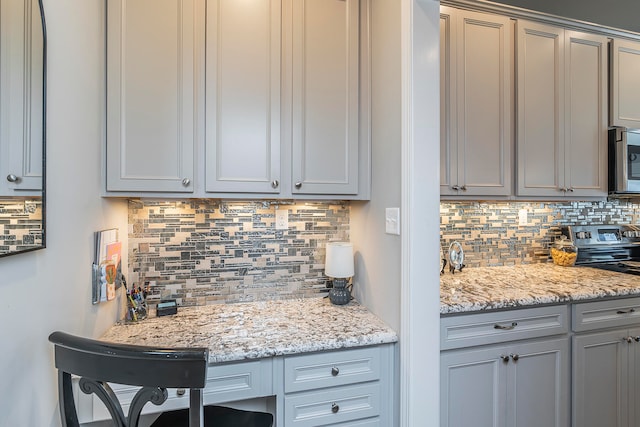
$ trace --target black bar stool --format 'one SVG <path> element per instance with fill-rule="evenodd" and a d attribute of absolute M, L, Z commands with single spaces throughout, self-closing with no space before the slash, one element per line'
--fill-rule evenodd
<path fill-rule="evenodd" d="M 158 427 L 202 427 L 206 426 L 225 427 L 272 427 L 274 417 L 268 413 L 244 411 L 215 406 L 203 407 L 203 396 L 202 391 L 205 386 L 208 362 L 208 348 L 159 348 L 111 343 L 75 336 L 62 332 L 53 332 L 48 339 L 54 344 L 55 356 L 55 365 L 58 370 L 58 386 L 62 427 L 80 427 L 72 391 L 71 374 L 80 376 L 79 387 L 86 394 L 95 393 L 106 406 L 116 427 L 137 427 L 143 407 L 149 402 L 160 406 L 167 398 L 167 388 L 182 388 L 190 390 L 190 401 L 188 409 L 164 412 L 151 426 Z M 126 416 L 117 397 L 108 383 L 122 384 L 142 387 L 133 398 Z"/>

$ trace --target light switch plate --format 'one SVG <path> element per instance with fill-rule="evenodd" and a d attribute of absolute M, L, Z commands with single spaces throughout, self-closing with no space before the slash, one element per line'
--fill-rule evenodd
<path fill-rule="evenodd" d="M 400 235 L 400 219 L 399 215 L 400 213 L 399 208 L 385 208 L 385 233 L 395 235 Z"/>
<path fill-rule="evenodd" d="M 288 210 L 284 209 L 276 209 L 275 213 L 276 219 L 276 230 L 284 230 L 288 229 Z"/>

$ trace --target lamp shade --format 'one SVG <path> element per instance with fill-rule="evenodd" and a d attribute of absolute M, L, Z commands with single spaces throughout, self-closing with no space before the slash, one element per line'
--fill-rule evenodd
<path fill-rule="evenodd" d="M 354 268 L 353 247 L 351 243 L 347 242 L 329 242 L 326 246 L 325 273 L 326 276 L 336 278 L 346 278 L 354 276 Z"/>

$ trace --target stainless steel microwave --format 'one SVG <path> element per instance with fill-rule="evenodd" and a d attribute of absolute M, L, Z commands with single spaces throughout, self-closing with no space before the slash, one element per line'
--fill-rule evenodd
<path fill-rule="evenodd" d="M 634 131 L 623 129 L 610 129 L 609 134 L 609 193 L 623 196 L 636 194 L 640 197 L 640 130 Z"/>

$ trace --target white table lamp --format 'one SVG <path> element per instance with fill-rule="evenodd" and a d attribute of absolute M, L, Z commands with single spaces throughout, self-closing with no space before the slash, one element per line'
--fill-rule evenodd
<path fill-rule="evenodd" d="M 325 271 L 326 276 L 333 278 L 333 286 L 329 292 L 329 296 L 330 300 L 333 304 L 342 305 L 346 304 L 350 301 L 351 297 L 350 291 L 346 287 L 349 278 L 354 276 L 354 266 L 353 247 L 351 243 L 347 242 L 328 242 L 326 246 Z"/>

